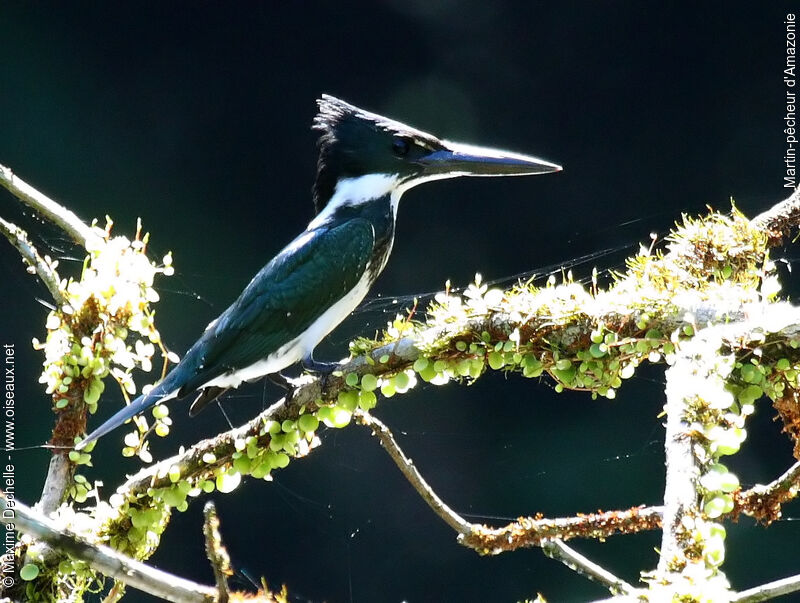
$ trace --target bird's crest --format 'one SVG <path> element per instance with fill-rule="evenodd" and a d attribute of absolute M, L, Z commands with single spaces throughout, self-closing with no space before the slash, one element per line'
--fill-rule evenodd
<path fill-rule="evenodd" d="M 318 140 L 319 154 L 316 178 L 313 189 L 313 196 L 316 212 L 320 212 L 332 196 L 339 178 L 360 176 L 367 170 L 381 167 L 369 164 L 373 160 L 378 160 L 388 155 L 392 139 L 399 137 L 413 139 L 417 145 L 433 148 L 440 144 L 434 136 L 402 123 L 359 108 L 331 95 L 323 94 L 317 102 L 319 110 L 313 122 L 312 129 L 321 133 Z M 387 150 L 376 147 L 385 144 Z"/>

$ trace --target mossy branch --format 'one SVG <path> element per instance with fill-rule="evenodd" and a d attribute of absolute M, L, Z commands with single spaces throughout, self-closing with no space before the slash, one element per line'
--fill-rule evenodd
<path fill-rule="evenodd" d="M 739 494 L 739 480 L 721 461 L 722 456 L 736 454 L 746 436 L 745 422 L 754 409 L 752 403 L 765 392 L 774 400 L 782 397 L 784 390 L 797 385 L 793 367 L 798 366 L 798 354 L 794 352 L 800 343 L 800 310 L 783 302 L 752 308 L 744 321 L 707 327 L 681 346 L 671 367 L 667 370 L 666 437 L 667 469 L 664 504 L 664 526 L 658 568 L 652 579 L 653 590 L 692 600 L 724 600 L 730 598 L 730 587 L 721 567 L 725 557 L 725 529 L 719 519 L 736 511 L 736 500 L 747 514 L 764 515 L 762 495 L 771 498 L 770 507 L 778 506 L 790 496 L 791 487 L 786 487 L 796 476 L 792 470 L 772 488 L 755 488 L 747 494 Z"/>
<path fill-rule="evenodd" d="M 767 525 L 779 519 L 782 515 L 781 508 L 783 504 L 795 498 L 800 490 L 800 461 L 797 462 L 780 476 L 766 485 L 758 484 L 747 490 L 736 492 L 734 501 L 735 505 L 734 510 L 751 516 Z M 800 406 L 795 406 L 796 414 Z"/>
<path fill-rule="evenodd" d="M 217 590 L 169 574 L 126 557 L 107 547 L 91 543 L 78 536 L 57 522 L 17 501 L 7 499 L 6 494 L 0 491 L 0 521 L 5 524 L 12 524 L 12 528 L 48 544 L 55 549 L 68 554 L 77 562 L 84 562 L 105 575 L 116 578 L 143 591 L 168 600 L 183 603 L 211 603 L 217 599 Z"/>
<path fill-rule="evenodd" d="M 186 479 L 189 492 L 201 482 L 239 474 L 235 456 L 252 446 L 251 459 L 269 446 L 275 436 L 287 435 L 304 415 L 318 415 L 330 406 L 348 416 L 356 406 L 372 408 L 376 387 L 390 396 L 411 386 L 416 377 L 438 384 L 453 379 L 476 380 L 487 368 L 519 372 L 531 378 L 547 372 L 564 388 L 581 389 L 609 397 L 643 360 L 676 362 L 676 350 L 712 324 L 741 324 L 755 314 L 770 314 L 759 332 L 773 334 L 768 358 L 776 362 L 776 353 L 792 364 L 797 363 L 795 315 L 790 307 L 782 316 L 789 321 L 776 330 L 777 305 L 768 301 L 777 292 L 766 250 L 779 239 L 754 230 L 745 219 L 735 213 L 731 219 L 714 214 L 704 221 L 686 221 L 670 239 L 667 254 L 642 253 L 628 262 L 629 269 L 606 290 L 586 290 L 572 282 L 536 289 L 524 285 L 505 292 L 490 291 L 478 281 L 462 298 L 443 294 L 429 310 L 427 320 L 418 324 L 398 317 L 381 341 L 358 340 L 352 347 L 355 358 L 341 366 L 339 374 L 323 386 L 313 378 L 299 384 L 292 399 L 278 402 L 246 426 L 201 443 L 179 456 L 142 471 L 119 489 L 117 501 L 147 507 L 152 494 L 163 501 L 163 491 Z M 529 519 L 501 529 L 471 527 L 469 536 L 458 521 L 453 524 L 462 541 L 485 553 L 525 546 L 539 546 L 553 538 L 581 536 L 604 537 L 613 533 L 651 529 L 661 524 L 661 509 L 633 510 L 553 520 Z M 752 385 L 734 389 L 739 403 L 752 402 Z M 740 340 L 735 351 L 762 354 L 757 338 L 749 348 Z M 312 435 L 296 456 L 302 456 L 314 448 L 318 441 Z M 783 215 L 795 215 L 796 199 L 783 204 Z M 676 440 L 685 439 L 685 427 L 679 414 Z M 685 507 L 669 519 L 686 518 Z M 114 522 L 107 524 L 109 535 L 115 531 Z M 326 423 L 337 418 L 325 413 Z M 697 491 L 690 481 L 688 493 Z M 733 511 L 725 508 L 717 517 Z"/>
<path fill-rule="evenodd" d="M 56 305 L 61 306 L 66 301 L 59 288 L 60 279 L 56 270 L 57 262 L 52 261 L 48 256 L 42 257 L 36 248 L 31 244 L 25 231 L 16 225 L 0 218 L 0 231 L 18 251 L 27 265 L 29 271 L 34 271 L 42 281 L 48 290 Z"/>
<path fill-rule="evenodd" d="M 524 283 L 505 291 L 490 289 L 478 279 L 462 296 L 440 293 L 421 322 L 398 316 L 380 340 L 359 339 L 351 345 L 352 358 L 324 383 L 308 376 L 296 381 L 293 397 L 278 402 L 243 426 L 198 443 L 175 456 L 141 470 L 94 510 L 94 537 L 135 558 L 146 559 L 155 549 L 173 508 L 186 509 L 191 498 L 215 489 L 229 493 L 246 476 L 263 479 L 320 446 L 316 433 L 321 423 L 333 428 L 346 426 L 357 409 L 368 411 L 376 405 L 378 391 L 387 397 L 409 390 L 419 379 L 438 385 L 451 381 L 473 381 L 489 370 L 502 370 L 533 378 L 550 375 L 559 391 L 571 388 L 611 399 L 642 362 L 668 362 L 674 374 L 704 359 L 711 363 L 703 381 L 715 374 L 721 384 L 703 412 L 702 396 L 670 395 L 669 421 L 674 421 L 667 441 L 682 444 L 669 453 L 688 461 L 685 471 L 676 472 L 686 493 L 704 493 L 703 501 L 692 505 L 667 503 L 664 511 L 666 560 L 659 569 L 658 582 L 702 561 L 706 570 L 720 566 L 719 548 L 705 546 L 725 539 L 712 520 L 738 511 L 758 514 L 754 499 L 735 495 L 734 478 L 716 459 L 738 450 L 744 418 L 763 393 L 784 403 L 779 408 L 787 433 L 796 440 L 800 435 L 800 415 L 795 394 L 800 367 L 795 310 L 776 313 L 779 285 L 767 251 L 785 240 L 800 223 L 800 200 L 798 193 L 750 222 L 735 210 L 730 217 L 714 213 L 703 219 L 683 219 L 662 250 L 642 249 L 605 290 L 595 282 L 587 289 L 567 276 L 540 289 Z M 519 546 L 540 546 L 553 539 L 578 536 L 597 537 L 656 526 L 661 520 L 660 508 L 636 508 L 584 518 L 528 519 L 503 528 L 469 529 L 453 524 L 463 541 L 477 537 L 475 548 L 485 553 L 506 550 L 509 539 Z M 754 332 L 690 353 L 702 342 L 697 333 L 713 334 L 718 325 L 746 325 L 755 315 L 763 317 L 760 340 Z M 60 357 L 63 366 L 90 367 L 106 376 L 112 362 L 90 348 Z M 149 280 L 159 268 L 148 264 L 141 294 L 144 321 L 132 324 L 155 343 L 161 340 L 149 321 Z M 54 317 L 51 332 L 89 325 L 102 296 L 94 295 L 79 324 L 62 315 Z M 37 198 L 3 167 L 0 180 L 23 200 Z M 795 477 L 769 493 L 778 506 L 796 494 Z M 69 395 L 68 372 L 47 374 L 50 386 Z M 88 403 L 95 404 L 101 390 L 91 375 L 80 391 L 90 393 Z M 685 441 L 694 439 L 708 450 L 704 458 L 686 450 Z M 126 327 L 103 325 L 104 335 L 124 340 Z M 63 227 L 77 240 L 90 240 L 70 219 Z M 101 234 L 85 226 L 102 241 L 91 254 L 104 254 Z M 687 549 L 687 532 L 701 545 Z M 136 237 L 134 251 L 143 251 L 145 242 Z M 149 355 L 142 353 L 135 362 L 149 362 Z M 142 456 L 147 448 L 140 440 L 136 447 Z M 128 377 L 114 373 L 126 388 Z M 156 425 L 169 426 L 162 415 Z M 780 325 L 775 316 L 789 316 Z"/>
<path fill-rule="evenodd" d="M 2 186 L 21 201 L 60 228 L 78 244 L 82 247 L 92 246 L 92 242 L 99 236 L 76 215 L 67 208 L 51 199 L 15 175 L 9 167 L 0 165 L 0 186 Z"/>
<path fill-rule="evenodd" d="M 37 274 L 48 290 L 57 307 L 61 307 L 67 302 L 61 290 L 60 278 L 56 270 L 58 262 L 53 260 L 48 256 L 42 257 L 34 245 L 30 243 L 27 233 L 16 225 L 0 218 L 0 231 L 18 251 L 28 267 L 28 271 Z M 40 502 L 41 507 L 44 512 L 52 512 L 60 505 L 63 500 L 74 470 L 74 466 L 66 457 L 67 451 L 56 451 L 51 458 Z M 0 165 L 0 174 L 3 169 Z"/>
<path fill-rule="evenodd" d="M 110 237 L 110 219 L 105 230 L 84 224 L 75 214 L 38 191 L 14 175 L 9 168 L 0 165 L 0 184 L 20 200 L 59 227 L 89 253 L 79 279 L 62 279 L 56 271 L 57 262 L 42 256 L 30 242 L 25 231 L 0 217 L 0 231 L 16 247 L 31 272 L 35 272 L 49 289 L 55 305 L 47 318 L 47 339 L 43 344 L 34 339 L 35 347 L 45 351 L 45 369 L 39 381 L 47 384 L 47 393 L 51 394 L 56 421 L 50 441 L 52 455 L 38 508 L 45 513 L 54 513 L 70 494 L 78 502 L 85 501 L 89 488 L 87 480 L 75 472 L 76 466 L 90 464 L 90 456 L 71 450 L 76 438 L 85 431 L 87 411 L 94 408 L 105 385 L 103 379 L 111 373 L 126 391 L 131 391 L 130 368 L 149 364 L 156 343 L 167 357 L 153 324 L 149 303 L 159 298 L 151 286 L 154 273 L 170 273 L 169 256 L 165 257 L 163 267 L 155 266 L 145 256 L 147 235 L 141 236 L 139 228 L 133 241 L 120 237 Z M 28 557 L 35 557 L 48 564 L 53 552 L 44 544 L 34 543 L 27 551 Z M 145 336 L 151 343 L 135 342 L 135 347 L 126 341 L 129 332 Z"/>
<path fill-rule="evenodd" d="M 441 294 L 422 323 L 398 318 L 380 341 L 358 340 L 351 346 L 354 356 L 323 384 L 310 376 L 297 383 L 292 399 L 279 401 L 245 425 L 196 444 L 177 455 L 142 470 L 119 488 L 111 500 L 114 510 L 101 533 L 118 546 L 131 545 L 131 554 L 147 554 L 126 539 L 131 514 L 149 513 L 164 519 L 168 507 L 184 508 L 191 496 L 217 488 L 227 491 L 239 484 L 242 474 L 269 479 L 271 471 L 284 467 L 293 458 L 304 456 L 319 444 L 313 432 L 321 420 L 331 426 L 344 426 L 358 405 L 367 410 L 375 405 L 377 388 L 387 396 L 407 390 L 418 378 L 438 384 L 451 380 L 474 380 L 489 369 L 512 371 L 534 378 L 548 372 L 560 387 L 590 391 L 610 398 L 641 362 L 674 358 L 676 346 L 706 325 L 741 320 L 762 303 L 760 288 L 768 271 L 764 268 L 767 238 L 736 213 L 731 219 L 715 214 L 703 221 L 687 221 L 670 240 L 667 254 L 644 251 L 629 261 L 629 269 L 606 290 L 587 290 L 575 283 L 551 284 L 541 289 L 522 285 L 506 291 L 491 290 L 477 281 L 463 297 Z M 525 533 L 529 545 L 545 538 L 574 536 L 576 532 L 547 532 L 537 524 L 537 530 L 510 528 L 511 532 Z M 613 532 L 619 529 L 606 516 L 598 519 Z M 638 511 L 630 516 L 640 521 Z M 481 550 L 493 550 L 484 543 Z"/>
<path fill-rule="evenodd" d="M 797 188 L 788 198 L 755 217 L 751 222 L 754 228 L 767 234 L 769 247 L 776 247 L 789 242 L 800 231 L 800 188 Z"/>
<path fill-rule="evenodd" d="M 580 389 L 610 398 L 641 362 L 674 358 L 676 346 L 707 325 L 741 320 L 763 303 L 763 283 L 771 277 L 765 253 L 770 240 L 736 212 L 729 218 L 715 214 L 704 220 L 686 220 L 669 240 L 666 254 L 643 250 L 628 262 L 628 269 L 605 291 L 595 286 L 590 292 L 572 281 L 557 285 L 553 282 L 541 289 L 522 285 L 506 291 L 490 290 L 479 281 L 462 296 L 440 295 L 423 323 L 398 318 L 380 341 L 360 340 L 353 343 L 354 358 L 339 367 L 338 374 L 324 384 L 309 377 L 298 383 L 292 399 L 279 401 L 245 425 L 190 447 L 180 454 L 140 471 L 118 489 L 112 500 L 120 515 L 106 524 L 102 533 L 113 540 L 126 531 L 130 507 L 136 512 L 156 507 L 184 506 L 189 496 L 218 487 L 227 490 L 237 485 L 242 474 L 268 479 L 271 471 L 285 466 L 293 457 L 304 456 L 319 444 L 312 430 L 300 428 L 303 416 L 312 416 L 308 424 L 315 428 L 321 419 L 330 426 L 346 425 L 355 407 L 372 408 L 378 387 L 386 396 L 408 389 L 417 378 L 439 384 L 452 379 L 475 380 L 487 369 L 514 371 L 533 378 L 549 372 L 561 388 Z"/>

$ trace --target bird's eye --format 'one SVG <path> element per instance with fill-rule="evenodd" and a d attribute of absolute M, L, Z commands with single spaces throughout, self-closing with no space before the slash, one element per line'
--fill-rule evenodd
<path fill-rule="evenodd" d="M 410 149 L 410 145 L 409 141 L 405 138 L 397 136 L 393 138 L 392 145 L 392 150 L 396 156 L 401 157 L 407 155 Z"/>

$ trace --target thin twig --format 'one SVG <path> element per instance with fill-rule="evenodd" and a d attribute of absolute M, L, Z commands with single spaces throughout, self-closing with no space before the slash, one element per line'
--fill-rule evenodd
<path fill-rule="evenodd" d="M 734 512 L 740 512 L 753 517 L 767 525 L 780 518 L 782 504 L 796 497 L 800 488 L 800 460 L 780 476 L 768 484 L 764 485 L 758 484 L 747 490 L 739 492 L 735 497 L 736 506 Z"/>
<path fill-rule="evenodd" d="M 97 234 L 70 210 L 46 196 L 13 174 L 12 170 L 6 166 L 0 165 L 0 184 L 24 203 L 58 226 L 76 242 L 86 248 L 87 241 L 99 238 Z"/>
<path fill-rule="evenodd" d="M 549 557 L 559 561 L 572 570 L 590 580 L 601 584 L 614 594 L 630 595 L 636 591 L 635 587 L 590 560 L 586 557 L 567 545 L 559 539 L 547 540 L 542 545 L 542 550 Z"/>
<path fill-rule="evenodd" d="M 800 575 L 796 575 L 768 583 L 737 593 L 730 599 L 730 603 L 755 603 L 779 597 L 800 590 Z"/>
<path fill-rule="evenodd" d="M 449 508 L 426 482 L 414 465 L 412 460 L 408 458 L 399 446 L 390 429 L 382 422 L 368 412 L 357 410 L 355 414 L 359 422 L 371 429 L 387 452 L 408 481 L 437 515 L 459 534 L 459 540 L 463 545 L 469 541 L 469 537 L 487 531 L 485 526 L 468 522 Z M 627 594 L 636 590 L 631 585 L 612 574 L 565 544 L 558 538 L 542 538 L 538 544 L 549 557 L 559 560 L 577 573 L 606 586 L 611 592 Z"/>
<path fill-rule="evenodd" d="M 483 554 L 492 555 L 515 550 L 520 548 L 539 547 L 546 541 L 557 538 L 564 540 L 579 538 L 603 539 L 613 535 L 634 533 L 659 529 L 662 524 L 663 507 L 650 507 L 641 506 L 630 509 L 583 514 L 572 517 L 551 518 L 531 517 L 523 517 L 505 526 L 497 528 L 474 524 L 472 534 L 461 537 L 459 542 Z"/>
<path fill-rule="evenodd" d="M 20 253 L 24 260 L 36 273 L 47 288 L 55 304 L 60 307 L 67 303 L 59 287 L 60 278 L 53 263 L 47 258 L 42 258 L 35 246 L 31 244 L 25 231 L 16 225 L 0 218 L 0 231 Z M 55 511 L 64 499 L 65 493 L 74 472 L 74 464 L 69 461 L 65 452 L 55 451 L 48 466 L 48 471 L 39 505 L 42 512 L 46 514 Z M 39 554 L 47 557 L 52 551 L 45 547 L 40 550 Z"/>
<path fill-rule="evenodd" d="M 63 306 L 66 302 L 59 288 L 60 278 L 52 264 L 41 257 L 37 250 L 30 242 L 25 231 L 16 225 L 0 218 L 0 231 L 19 252 L 27 264 L 34 269 L 39 277 L 47 288 L 57 306 Z"/>
<path fill-rule="evenodd" d="M 800 226 L 800 187 L 794 191 L 792 195 L 754 218 L 751 222 L 756 228 L 763 231 L 769 238 L 770 246 L 777 246 L 785 243 Z"/>
<path fill-rule="evenodd" d="M 437 515 L 460 535 L 469 535 L 472 531 L 473 525 L 466 521 L 449 507 L 434 491 L 426 482 L 414 465 L 412 460 L 407 457 L 397 443 L 388 427 L 378 419 L 365 411 L 356 411 L 356 416 L 359 422 L 372 429 L 373 434 L 377 436 L 384 448 L 408 481 Z"/>
<path fill-rule="evenodd" d="M 500 528 L 493 528 L 480 524 L 467 522 L 444 503 L 421 476 L 411 460 L 406 457 L 394 438 L 390 429 L 373 415 L 356 411 L 360 421 L 371 428 L 403 474 L 422 497 L 437 514 L 460 535 L 459 540 L 463 545 L 471 547 L 483 554 L 495 554 L 523 547 L 540 546 L 555 539 L 581 537 L 600 538 L 619 533 L 630 533 L 660 528 L 662 511 L 660 507 L 640 508 L 554 519 L 540 518 L 524 518 Z"/>
<path fill-rule="evenodd" d="M 231 573 L 230 558 L 223 544 L 219 528 L 220 523 L 213 501 L 208 501 L 204 507 L 204 525 L 203 529 L 205 540 L 206 553 L 213 571 L 218 591 L 218 598 L 216 603 L 227 603 L 230 595 L 227 579 Z"/>
<path fill-rule="evenodd" d="M 166 600 L 181 603 L 209 603 L 214 601 L 217 593 L 214 588 L 192 582 L 156 569 L 124 556 L 108 547 L 92 544 L 59 527 L 56 522 L 31 509 L 17 500 L 10 506 L 4 492 L 0 492 L 0 521 L 37 539 L 46 542 L 55 549 L 87 562 L 93 569 L 135 588 Z"/>

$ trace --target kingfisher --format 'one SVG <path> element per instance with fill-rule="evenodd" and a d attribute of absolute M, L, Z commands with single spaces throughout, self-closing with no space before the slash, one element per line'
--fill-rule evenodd
<path fill-rule="evenodd" d="M 307 227 L 256 274 L 239 296 L 218 318 L 211 322 L 197 341 L 162 381 L 111 417 L 76 446 L 79 450 L 148 408 L 171 399 L 198 394 L 192 409 L 201 408 L 229 389 L 268 375 L 280 381 L 280 371 L 301 361 L 304 370 L 314 373 L 329 371 L 334 365 L 318 362 L 313 358 L 314 347 L 358 306 L 384 268 L 392 248 L 399 200 L 405 191 L 424 182 L 461 176 L 520 176 L 561 171 L 561 166 L 527 155 L 447 141 L 403 123 L 369 112 L 329 95 L 321 95 L 312 129 L 319 132 L 317 173 L 312 192 L 316 214 Z"/>

